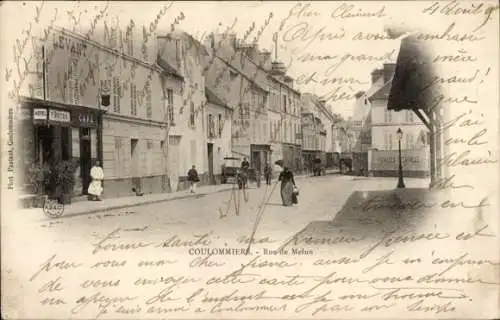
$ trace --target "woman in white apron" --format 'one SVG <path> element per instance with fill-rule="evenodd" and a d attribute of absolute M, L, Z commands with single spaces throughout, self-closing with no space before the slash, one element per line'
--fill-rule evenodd
<path fill-rule="evenodd" d="M 102 193 L 103 189 L 102 185 L 102 181 L 104 177 L 103 170 L 100 166 L 100 162 L 96 161 L 94 165 L 91 169 L 90 176 L 91 174 L 92 181 L 89 186 L 88 188 L 88 192 L 90 196 L 90 200 L 95 201 L 101 201 L 100 197 Z"/>

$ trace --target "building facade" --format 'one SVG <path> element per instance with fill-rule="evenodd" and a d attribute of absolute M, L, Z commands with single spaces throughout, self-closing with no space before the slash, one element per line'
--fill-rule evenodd
<path fill-rule="evenodd" d="M 334 133 L 338 133 L 337 139 L 340 139 L 342 132 L 339 127 L 334 131 L 334 118 L 332 114 L 328 109 L 329 108 L 324 101 L 320 100 L 319 97 L 309 93 L 304 93 L 301 100 L 302 106 L 302 120 L 301 122 L 303 138 L 302 145 L 302 150 L 305 168 L 312 170 L 314 159 L 320 159 L 323 166 L 328 167 L 333 167 L 334 163 Z M 340 142 L 338 147 L 340 148 Z"/>
<path fill-rule="evenodd" d="M 269 114 L 270 139 L 272 152 L 270 162 L 274 163 L 278 160 L 283 160 L 284 165 L 289 167 L 294 172 L 302 171 L 302 153 L 300 131 L 301 133 L 301 122 L 300 93 L 293 88 L 293 79 L 286 75 L 286 70 L 281 62 L 274 61 L 269 71 L 268 80 L 270 93 Z"/>
<path fill-rule="evenodd" d="M 364 127 L 368 133 L 369 148 L 381 150 L 398 150 L 398 138 L 396 132 L 400 127 L 403 132 L 403 138 L 401 142 L 401 149 L 406 150 L 425 148 L 428 146 L 428 130 L 413 112 L 406 110 L 399 112 L 387 109 L 388 100 L 395 68 L 395 64 L 385 64 L 383 69 L 374 70 L 372 74 L 372 80 L 375 84 L 375 90 L 371 90 L 360 98 L 360 100 L 367 99 L 369 104 L 366 108 L 369 110 L 368 115 L 364 120 Z M 362 139 L 362 145 L 366 144 Z M 369 149 L 365 147 L 364 150 Z"/>
<path fill-rule="evenodd" d="M 247 158 L 253 168 L 262 169 L 264 163 L 270 158 L 271 147 L 269 143 L 268 120 L 268 112 L 267 108 L 269 97 L 265 72 L 249 61 L 247 54 L 248 46 L 238 42 L 234 35 L 211 35 L 206 42 L 210 56 L 205 63 L 205 78 L 209 87 L 229 106 L 233 109 L 232 122 L 232 156 Z"/>
<path fill-rule="evenodd" d="M 222 167 L 224 163 L 224 158 L 230 156 L 232 147 L 231 142 L 232 126 L 233 110 L 220 98 L 211 89 L 206 86 L 205 90 L 207 102 L 206 110 L 207 134 L 207 150 L 208 164 L 209 182 L 212 184 L 221 184 L 221 179 Z"/>
<path fill-rule="evenodd" d="M 397 112 L 392 110 L 388 110 L 387 106 L 395 69 L 395 64 L 384 64 L 383 69 L 377 69 L 372 72 L 372 87 L 366 92 L 359 93 L 356 103 L 357 108 L 356 119 L 359 123 L 355 128 L 357 135 L 355 151 L 358 155 L 353 164 L 355 171 L 362 169 L 367 170 L 374 175 L 397 175 L 397 165 L 394 161 L 400 142 L 404 159 L 411 159 L 405 162 L 405 175 L 426 176 L 429 170 L 427 163 L 428 159 L 428 130 L 411 111 L 405 110 Z M 401 142 L 397 133 L 400 128 L 403 133 Z"/>
<path fill-rule="evenodd" d="M 184 31 L 175 31 L 165 36 L 158 37 L 158 54 L 163 70 L 180 75 L 183 79 L 182 86 L 180 91 L 182 99 L 179 105 L 175 107 L 174 113 L 168 134 L 168 155 L 169 161 L 168 165 L 170 185 L 172 192 L 188 188 L 187 177 L 188 170 L 194 165 L 198 172 L 202 184 L 209 183 L 207 140 L 205 82 L 203 70 L 204 57 L 207 53 L 203 46 Z"/>
<path fill-rule="evenodd" d="M 103 166 L 105 178 L 104 183 L 107 196 L 128 196 L 136 192 L 149 193 L 166 192 L 170 190 L 166 167 L 166 133 L 169 127 L 166 115 L 164 92 L 165 83 L 170 81 L 179 82 L 172 76 L 167 74 L 146 56 L 137 58 L 137 41 L 132 41 L 125 54 L 117 50 L 104 51 L 101 63 L 100 81 L 102 90 L 110 94 L 110 104 L 103 118 Z M 110 36 L 105 40 L 112 49 L 116 49 L 120 44 L 116 42 L 114 37 L 115 31 L 110 31 Z"/>
<path fill-rule="evenodd" d="M 325 100 L 319 100 L 316 106 L 318 110 L 318 116 L 321 122 L 321 129 L 319 133 L 320 139 L 323 144 L 319 146 L 324 154 L 323 165 L 327 168 L 333 167 L 334 163 L 333 144 L 334 146 L 333 135 L 333 127 L 335 118 L 330 110 L 331 110 L 330 106 L 326 104 Z"/>

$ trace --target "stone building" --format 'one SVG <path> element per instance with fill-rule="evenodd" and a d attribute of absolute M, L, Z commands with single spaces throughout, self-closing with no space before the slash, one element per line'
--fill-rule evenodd
<path fill-rule="evenodd" d="M 206 60 L 205 77 L 208 85 L 213 91 L 218 96 L 229 106 L 233 108 L 232 127 L 232 156 L 245 157 L 249 160 L 253 168 L 260 169 L 269 158 L 271 147 L 269 143 L 268 102 L 269 95 L 265 71 L 259 68 L 248 59 L 248 51 L 252 48 L 237 40 L 236 36 L 231 34 L 218 35 L 212 34 L 207 40 L 206 45 L 210 54 L 210 58 Z"/>
<path fill-rule="evenodd" d="M 224 163 L 223 158 L 231 155 L 231 141 L 232 125 L 233 109 L 230 107 L 209 88 L 205 87 L 205 92 L 207 100 L 206 112 L 207 120 L 207 148 L 208 166 L 209 180 L 211 184 L 217 184 L 221 183 L 221 170 Z"/>
<path fill-rule="evenodd" d="M 167 148 L 169 161 L 168 166 L 170 184 L 172 192 L 188 188 L 187 173 L 191 166 L 195 165 L 201 180 L 200 184 L 209 184 L 209 173 L 207 143 L 206 102 L 204 70 L 203 62 L 208 53 L 203 45 L 187 33 L 179 30 L 158 38 L 158 58 L 164 71 L 169 70 L 183 78 L 181 86 L 181 100 L 178 106 L 175 101 L 174 119 L 169 127 Z"/>

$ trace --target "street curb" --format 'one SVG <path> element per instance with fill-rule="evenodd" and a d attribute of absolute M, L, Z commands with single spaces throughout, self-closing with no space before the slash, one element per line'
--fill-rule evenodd
<path fill-rule="evenodd" d="M 187 195 L 182 195 L 175 197 L 164 199 L 153 200 L 137 203 L 131 203 L 119 205 L 111 206 L 106 208 L 92 209 L 85 211 L 73 213 L 65 215 L 64 214 L 60 217 L 56 218 L 50 218 L 50 220 L 62 219 L 93 214 L 106 211 L 117 210 L 127 208 L 131 208 L 146 205 L 154 204 L 162 202 L 166 202 L 180 200 L 193 197 L 202 196 L 230 191 L 235 187 L 231 185 L 227 188 L 221 189 L 213 192 L 201 193 L 194 195 L 189 194 Z M 296 177 L 299 179 L 308 178 L 314 177 L 309 175 L 301 175 Z M 336 173 L 327 173 L 325 176 L 331 175 Z"/>
<path fill-rule="evenodd" d="M 173 201 L 202 196 L 207 196 L 205 195 L 220 193 L 232 190 L 232 187 L 230 188 L 218 190 L 214 192 L 203 193 L 199 193 L 194 195 L 188 194 L 190 195 L 185 195 L 164 199 L 152 200 L 139 203 L 132 203 L 120 205 L 112 206 L 105 208 L 93 209 L 86 211 L 73 213 L 56 218 L 56 219 L 60 219 L 80 216 L 93 214 L 106 211 L 117 210 L 126 208 L 130 208 L 145 205 L 156 204 L 156 203 Z M 54 218 L 49 220 L 55 220 Z"/>

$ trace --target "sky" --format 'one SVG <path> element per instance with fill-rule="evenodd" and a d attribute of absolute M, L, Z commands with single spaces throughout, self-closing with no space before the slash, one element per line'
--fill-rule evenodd
<path fill-rule="evenodd" d="M 370 89 L 370 74 L 373 69 L 381 67 L 384 61 L 367 61 L 367 56 L 382 57 L 393 50 L 392 59 L 396 59 L 400 44 L 398 40 L 355 41 L 351 38 L 359 32 L 384 33 L 384 25 L 393 22 L 391 11 L 396 12 L 399 20 L 404 20 L 400 13 L 398 2 L 387 8 L 380 2 L 313 2 L 176 2 L 172 4 L 167 2 L 118 2 L 108 2 L 105 20 L 111 23 L 118 19 L 123 30 L 132 18 L 136 26 L 149 25 L 164 6 L 171 5 L 164 16 L 158 19 L 157 33 L 167 33 L 176 17 L 181 17 L 176 27 L 189 33 L 198 38 L 204 33 L 215 31 L 222 31 L 236 21 L 233 29 L 240 39 L 254 23 L 254 29 L 248 38 L 253 39 L 261 27 L 268 21 L 259 40 L 259 48 L 271 51 L 274 58 L 275 52 L 273 34 L 278 31 L 278 58 L 287 65 L 289 75 L 303 83 L 296 83 L 296 87 L 302 92 L 310 92 L 332 98 L 328 102 L 332 107 L 332 111 L 347 117 L 352 115 L 354 100 L 350 99 L 357 91 Z M 35 23 L 33 19 L 40 2 L 34 1 L 24 2 L 5 2 L 3 7 L 10 10 L 2 10 L 3 17 L 8 11 L 10 17 L 16 16 L 16 25 L 9 25 L 9 34 L 1 36 L 2 47 L 10 47 L 31 22 L 32 28 L 42 30 L 55 15 L 55 25 L 65 28 L 72 28 L 81 33 L 87 33 L 96 14 L 106 6 L 106 2 L 45 2 L 40 13 L 39 22 Z M 353 7 L 349 9 L 351 13 L 368 12 L 376 13 L 382 10 L 382 17 L 364 18 L 355 17 L 347 18 L 332 17 L 332 12 L 339 14 L 352 3 Z M 305 61 L 308 56 L 329 56 L 335 58 L 326 60 Z M 346 34 L 342 39 L 329 40 L 327 34 Z M 103 30 L 103 24 L 100 20 L 96 25 L 96 30 Z M 306 84 L 304 80 L 310 77 L 315 72 L 313 80 Z M 9 61 L 8 52 L 2 51 L 2 55 Z M 335 91 L 336 96 L 328 95 Z M 341 64 L 342 57 L 347 59 Z M 321 85 L 321 81 L 329 80 Z"/>

